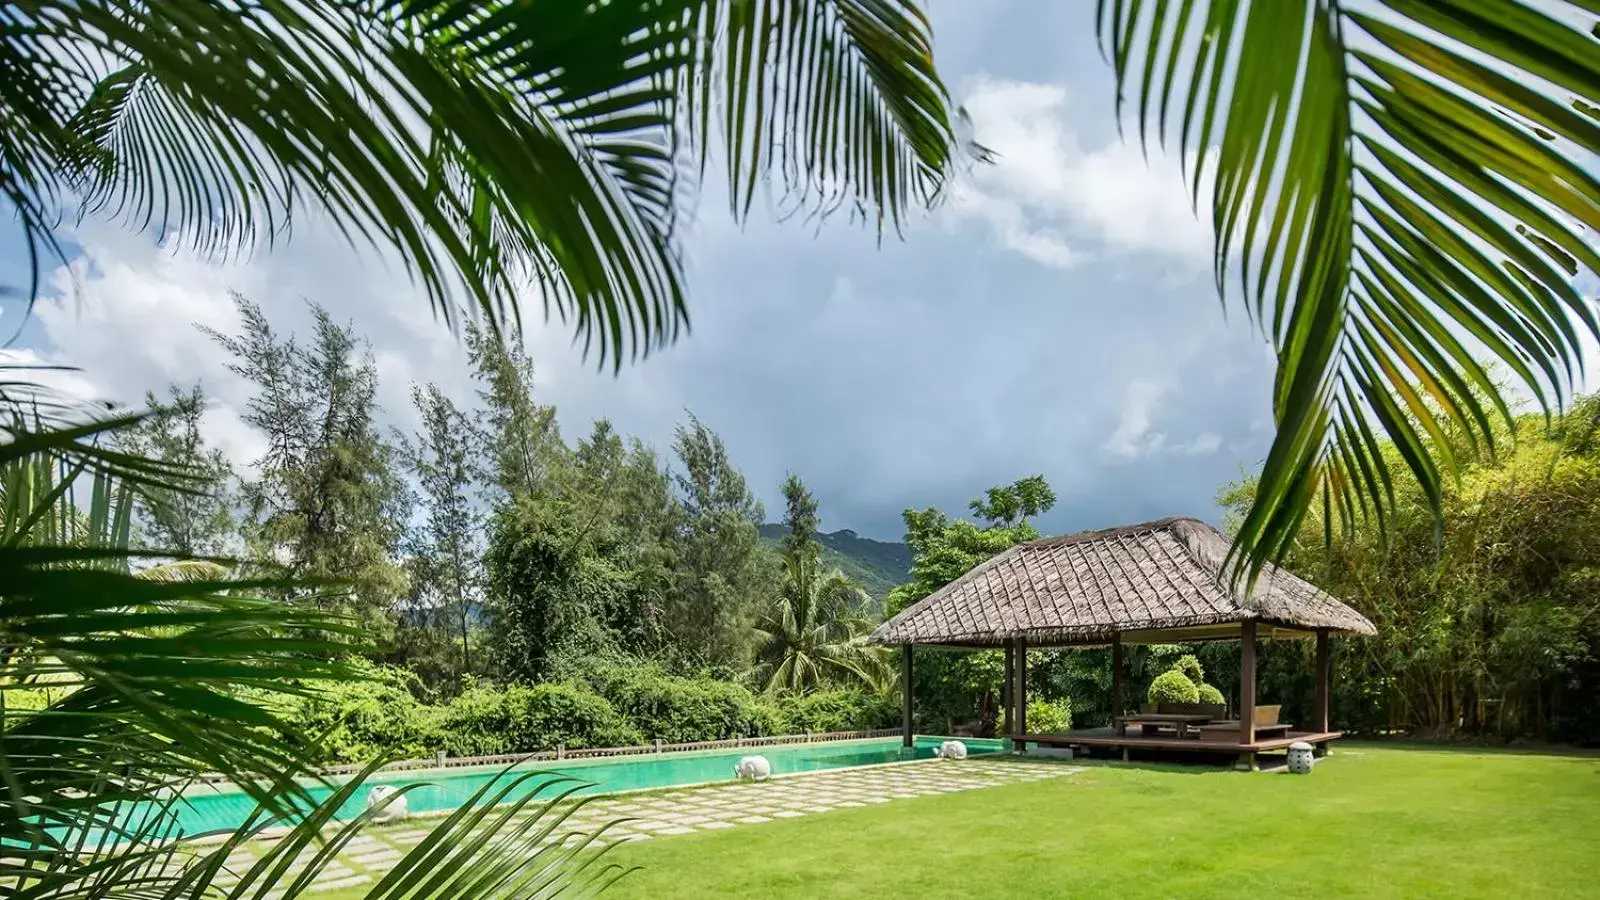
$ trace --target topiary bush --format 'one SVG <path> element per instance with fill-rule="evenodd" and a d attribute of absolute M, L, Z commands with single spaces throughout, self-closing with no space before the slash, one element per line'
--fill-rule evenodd
<path fill-rule="evenodd" d="M 644 743 L 644 737 L 604 699 L 584 685 L 547 683 L 530 686 L 516 685 L 504 688 L 478 687 L 459 695 L 442 711 L 441 724 L 446 748 L 453 755 L 466 756 L 532 752 L 553 749 L 559 745 L 574 748 L 626 746 Z"/>
<path fill-rule="evenodd" d="M 1162 673 L 1153 680 L 1148 691 L 1147 698 L 1150 703 L 1193 703 L 1198 702 L 1199 693 L 1195 683 L 1175 668 Z"/>
<path fill-rule="evenodd" d="M 1026 723 L 1029 733 L 1038 734 L 1046 734 L 1063 733 L 1071 729 L 1072 711 L 1070 701 L 1064 699 L 1056 702 L 1034 700 L 1029 702 L 1026 711 Z"/>
<path fill-rule="evenodd" d="M 1177 659 L 1171 668 L 1180 672 L 1193 683 L 1198 686 L 1204 683 L 1204 671 L 1202 665 L 1196 656 L 1191 654 L 1185 654 Z"/>
<path fill-rule="evenodd" d="M 1198 696 L 1198 702 L 1226 706 L 1226 700 L 1220 690 L 1214 686 L 1203 682 L 1196 685 Z"/>

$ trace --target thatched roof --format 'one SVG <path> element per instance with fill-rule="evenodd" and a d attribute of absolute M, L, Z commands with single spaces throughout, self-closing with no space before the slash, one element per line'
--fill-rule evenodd
<path fill-rule="evenodd" d="M 1300 636 L 1319 629 L 1356 634 L 1375 634 L 1372 623 L 1340 601 L 1294 575 L 1269 565 L 1259 578 L 1252 597 L 1232 588 L 1222 570 L 1230 542 L 1213 527 L 1194 518 L 1177 518 L 1018 545 L 990 559 L 882 624 L 868 639 L 875 644 L 942 644 L 962 646 L 999 646 L 1021 636 L 1030 646 L 1103 644 L 1120 632 L 1126 642 L 1171 642 L 1238 637 L 1240 622 L 1255 619 L 1259 636 Z"/>

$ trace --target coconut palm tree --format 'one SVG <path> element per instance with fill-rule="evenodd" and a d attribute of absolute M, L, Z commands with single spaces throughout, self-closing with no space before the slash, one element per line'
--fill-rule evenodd
<path fill-rule="evenodd" d="M 1496 421 L 1510 425 L 1514 395 L 1524 391 L 1549 411 L 1570 395 L 1582 370 L 1581 342 L 1600 333 L 1583 281 L 1600 273 L 1600 179 L 1593 163 L 1600 148 L 1600 9 L 1592 0 L 1288 0 L 1282 2 L 1099 0 L 1096 25 L 1116 75 L 1118 111 L 1137 125 L 1140 142 L 1166 142 L 1182 157 L 1197 206 L 1206 206 L 1216 236 L 1215 271 L 1219 293 L 1232 273 L 1241 304 L 1277 351 L 1278 371 L 1272 398 L 1278 428 L 1234 550 L 1254 567 L 1285 550 L 1308 512 L 1344 524 L 1372 515 L 1381 528 L 1393 508 L 1392 479 L 1380 442 L 1391 440 L 1439 516 L 1443 480 L 1457 469 L 1456 446 L 1493 452 Z"/>
<path fill-rule="evenodd" d="M 864 608 L 869 600 L 863 588 L 838 569 L 822 570 L 816 546 L 811 545 L 783 552 L 784 574 L 782 589 L 758 625 L 758 664 L 755 673 L 766 692 L 802 692 L 830 682 L 857 681 L 870 686 L 883 683 L 883 672 L 888 669 L 887 649 L 865 645 L 864 638 L 873 625 Z"/>

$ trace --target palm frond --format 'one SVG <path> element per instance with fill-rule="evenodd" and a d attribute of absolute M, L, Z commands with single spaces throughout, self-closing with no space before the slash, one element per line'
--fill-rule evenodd
<path fill-rule="evenodd" d="M 723 104 L 721 127 L 735 210 L 747 214 L 758 185 L 771 182 L 794 207 L 825 214 L 843 202 L 880 229 L 935 197 L 958 152 L 946 94 L 932 66 L 927 23 L 908 1 L 800 0 L 754 4 L 691 0 L 650 3 L 382 0 L 151 3 L 146 0 L 30 0 L 0 9 L 0 65 L 12 74 L 0 95 L 0 190 L 19 212 L 35 272 L 64 254 L 53 233 L 63 196 L 81 196 L 83 212 L 116 217 L 134 229 L 176 235 L 202 251 L 225 255 L 272 243 L 307 211 L 325 215 L 352 241 L 396 253 L 446 321 L 454 322 L 462 298 L 495 328 L 516 320 L 530 281 L 546 315 L 564 318 L 599 361 L 617 363 L 674 339 L 687 320 L 678 238 L 678 216 L 711 158 L 714 105 Z"/>
<path fill-rule="evenodd" d="M 1391 509 L 1393 478 L 1380 442 L 1391 441 L 1438 515 L 1446 479 L 1458 465 L 1457 450 L 1494 452 L 1495 422 L 1510 423 L 1510 394 L 1478 357 L 1494 358 L 1549 412 L 1568 397 L 1581 369 L 1582 336 L 1600 336 L 1600 324 L 1577 286 L 1582 273 L 1600 273 L 1593 232 L 1600 227 L 1600 180 L 1586 162 L 1599 153 L 1600 47 L 1591 33 L 1597 10 L 1585 0 L 1538 4 L 1505 0 L 1291 0 L 1281 3 L 1100 1 L 1099 31 L 1116 73 L 1119 109 L 1136 94 L 1140 135 L 1176 144 L 1197 197 L 1210 184 L 1218 290 L 1235 270 L 1242 301 L 1277 350 L 1278 374 L 1272 400 L 1278 428 L 1234 549 L 1241 573 L 1253 578 L 1264 562 L 1283 553 L 1317 497 L 1329 522 L 1372 515 L 1382 528 Z"/>

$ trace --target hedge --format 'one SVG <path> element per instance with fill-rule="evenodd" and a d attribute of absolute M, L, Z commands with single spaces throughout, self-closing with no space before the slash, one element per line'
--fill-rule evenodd
<path fill-rule="evenodd" d="M 1171 669 L 1154 678 L 1149 688 L 1147 698 L 1150 703 L 1198 703 L 1198 690 L 1193 682 L 1181 672 L 1176 669 Z"/>

